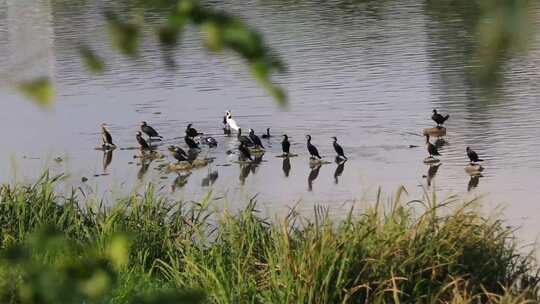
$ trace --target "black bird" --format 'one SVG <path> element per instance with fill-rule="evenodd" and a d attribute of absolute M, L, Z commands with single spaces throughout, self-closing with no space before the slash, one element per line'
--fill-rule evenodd
<path fill-rule="evenodd" d="M 337 138 L 335 137 L 331 137 L 333 140 L 333 146 L 338 156 L 346 160 L 348 159 L 344 154 L 343 148 L 337 143 Z"/>
<path fill-rule="evenodd" d="M 152 148 L 151 147 L 146 140 L 142 137 L 142 134 L 139 130 L 136 134 L 136 138 L 138 143 L 139 143 L 141 150 L 150 150 L 151 152 Z"/>
<path fill-rule="evenodd" d="M 185 142 L 191 150 L 192 149 L 198 149 L 199 147 L 198 143 L 195 142 L 192 138 L 187 135 L 184 138 Z"/>
<path fill-rule="evenodd" d="M 440 128 L 445 122 L 449 117 L 449 114 L 448 114 L 445 116 L 442 115 L 438 113 L 436 109 L 433 110 L 432 120 L 436 122 L 437 123 L 437 127 Z"/>
<path fill-rule="evenodd" d="M 244 159 L 248 159 L 252 161 L 253 161 L 251 154 L 249 150 L 246 145 L 242 142 L 241 142 L 238 148 L 241 154 L 241 158 Z"/>
<path fill-rule="evenodd" d="M 307 143 L 307 147 L 310 154 L 310 156 L 312 159 L 316 157 L 316 158 L 321 159 L 321 156 L 320 156 L 318 151 L 316 147 L 315 146 L 311 144 L 311 135 L 306 135 Z"/>
<path fill-rule="evenodd" d="M 285 133 L 283 136 L 283 139 L 281 143 L 282 147 L 283 154 L 284 156 L 288 156 L 290 152 L 290 142 L 288 141 L 288 137 Z"/>
<path fill-rule="evenodd" d="M 426 135 L 426 141 L 427 149 L 430 158 L 433 158 L 433 156 L 439 156 L 441 155 L 438 151 L 437 147 L 430 142 L 429 139 L 430 137 L 427 133 Z"/>
<path fill-rule="evenodd" d="M 266 130 L 266 134 L 264 134 L 263 133 L 262 138 L 267 139 L 271 137 L 270 132 L 270 128 L 267 128 Z"/>
<path fill-rule="evenodd" d="M 338 165 L 335 170 L 334 175 L 334 181 L 337 186 L 338 182 L 338 179 L 342 174 L 344 170 L 344 168 L 345 162 L 343 161 L 341 162 L 339 162 Z"/>
<path fill-rule="evenodd" d="M 284 157 L 283 160 L 282 167 L 285 177 L 289 177 L 290 172 L 291 168 L 290 159 L 289 157 Z"/>
<path fill-rule="evenodd" d="M 212 137 L 205 137 L 204 139 L 203 137 L 202 143 L 203 143 L 209 146 L 210 147 L 216 147 L 218 144 L 216 139 Z"/>
<path fill-rule="evenodd" d="M 185 131 L 188 136 L 193 138 L 194 137 L 198 137 L 196 136 L 201 135 L 204 133 L 200 133 L 194 128 L 192 128 L 192 124 L 191 123 L 187 125 L 186 131 Z"/>
<path fill-rule="evenodd" d="M 145 121 L 142 121 L 141 124 L 141 131 L 147 135 L 151 140 L 153 137 L 162 138 L 154 128 L 148 125 L 147 124 Z"/>
<path fill-rule="evenodd" d="M 242 135 L 242 129 L 240 128 L 239 127 L 237 137 L 239 142 L 244 144 L 246 147 L 250 147 L 254 145 L 254 144 L 250 138 L 246 136 Z"/>
<path fill-rule="evenodd" d="M 312 191 L 313 181 L 318 177 L 321 166 L 320 164 L 318 165 L 312 169 L 308 177 L 308 191 Z"/>
<path fill-rule="evenodd" d="M 466 148 L 467 156 L 469 157 L 471 165 L 472 164 L 478 162 L 484 161 L 482 160 L 484 159 L 480 159 L 477 153 L 469 147 Z"/>
<path fill-rule="evenodd" d="M 172 153 L 173 157 L 180 162 L 181 161 L 188 161 L 188 155 L 181 147 L 175 146 L 170 146 L 169 149 Z"/>
<path fill-rule="evenodd" d="M 249 136 L 249 137 L 251 140 L 255 145 L 257 148 L 257 146 L 263 149 L 264 149 L 264 147 L 259 137 L 255 134 L 253 129 L 250 129 Z"/>
<path fill-rule="evenodd" d="M 255 147 L 260 147 L 264 149 L 264 145 L 263 147 L 260 137 L 256 135 L 254 130 L 253 129 L 249 129 L 249 138 L 255 145 Z"/>
<path fill-rule="evenodd" d="M 107 124 L 103 123 L 101 124 L 102 132 L 102 146 L 105 148 L 113 148 L 117 146 L 113 143 L 113 141 L 112 137 L 107 127 Z"/>

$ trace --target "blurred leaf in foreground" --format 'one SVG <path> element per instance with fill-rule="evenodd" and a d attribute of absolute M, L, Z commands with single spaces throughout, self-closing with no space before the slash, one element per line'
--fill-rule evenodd
<path fill-rule="evenodd" d="M 92 73 L 99 74 L 103 73 L 103 72 L 105 68 L 105 64 L 103 60 L 91 49 L 87 46 L 83 45 L 79 47 L 79 53 L 83 61 L 84 66 Z"/>
<path fill-rule="evenodd" d="M 41 77 L 36 79 L 24 82 L 18 84 L 17 89 L 25 95 L 30 98 L 39 105 L 43 107 L 48 106 L 52 103 L 54 96 L 54 89 L 49 78 L 47 77 Z"/>
<path fill-rule="evenodd" d="M 481 11 L 477 28 L 477 37 L 478 45 L 476 55 L 479 60 L 480 66 L 479 72 L 480 80 L 488 84 L 490 84 L 498 79 L 500 71 L 507 59 L 513 56 L 525 53 L 529 48 L 533 31 L 535 27 L 532 12 L 532 1 L 528 0 L 514 1 L 516 0 L 487 0 L 479 2 Z"/>
<path fill-rule="evenodd" d="M 139 43 L 140 29 L 138 25 L 132 23 L 128 23 L 123 21 L 114 13 L 110 12 L 106 12 L 105 17 L 108 23 L 109 31 L 112 43 L 120 52 L 128 56 L 133 57 L 137 55 Z"/>

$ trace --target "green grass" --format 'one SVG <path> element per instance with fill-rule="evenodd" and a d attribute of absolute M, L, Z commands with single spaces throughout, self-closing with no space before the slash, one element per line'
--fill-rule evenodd
<path fill-rule="evenodd" d="M 0 221 L 1 233 L 0 302 L 31 303 L 333 303 L 538 303 L 540 278 L 534 258 L 519 251 L 512 230 L 496 217 L 484 217 L 478 210 L 478 201 L 460 202 L 456 200 L 437 202 L 435 196 L 425 201 L 402 203 L 399 191 L 394 201 L 384 203 L 379 199 L 364 210 L 351 210 L 341 218 L 330 217 L 326 208 L 316 207 L 313 214 L 301 215 L 292 210 L 287 216 L 270 220 L 263 218 L 256 209 L 255 201 L 247 202 L 244 209 L 236 214 L 212 211 L 209 197 L 197 203 L 173 202 L 157 196 L 150 184 L 143 195 L 118 200 L 109 208 L 70 193 L 66 195 L 53 191 L 61 176 L 53 177 L 46 174 L 34 185 L 4 185 L 0 187 Z"/>

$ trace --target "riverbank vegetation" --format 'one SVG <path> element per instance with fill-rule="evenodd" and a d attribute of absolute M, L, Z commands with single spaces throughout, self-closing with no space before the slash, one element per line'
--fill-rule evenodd
<path fill-rule="evenodd" d="M 538 303 L 539 276 L 534 257 L 521 253 L 511 230 L 497 217 L 482 217 L 476 201 L 437 203 L 434 197 L 416 202 L 402 203 L 398 192 L 393 202 L 375 202 L 364 210 L 351 210 L 340 218 L 330 217 L 326 208 L 316 207 L 312 215 L 301 215 L 293 210 L 286 216 L 273 219 L 264 218 L 257 210 L 256 202 L 251 201 L 239 212 L 213 211 L 209 197 L 197 203 L 174 202 L 158 196 L 150 184 L 143 195 L 123 198 L 108 206 L 73 193 L 58 193 L 54 187 L 62 177 L 45 175 L 33 185 L 3 185 L 0 189 L 1 264 L 0 271 L 0 302 L 5 303 L 332 303 Z"/>

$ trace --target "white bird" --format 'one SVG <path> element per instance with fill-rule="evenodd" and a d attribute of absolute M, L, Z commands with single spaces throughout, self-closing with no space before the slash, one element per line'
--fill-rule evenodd
<path fill-rule="evenodd" d="M 228 126 L 232 129 L 236 131 L 240 130 L 239 129 L 239 127 L 234 119 L 233 119 L 231 114 L 229 110 L 227 111 L 226 112 L 226 121 Z"/>

